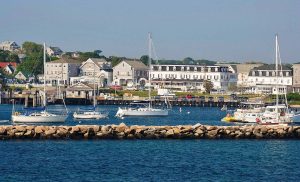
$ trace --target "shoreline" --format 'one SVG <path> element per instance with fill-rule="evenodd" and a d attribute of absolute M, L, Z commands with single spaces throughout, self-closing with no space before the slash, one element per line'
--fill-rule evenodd
<path fill-rule="evenodd" d="M 197 124 L 195 125 L 161 126 L 152 126 L 136 125 L 128 126 L 123 123 L 116 125 L 87 125 L 65 126 L 43 126 L 21 125 L 6 125 L 0 126 L 0 139 L 3 140 L 26 139 L 41 140 L 39 139 L 53 140 L 51 139 L 65 140 L 72 139 L 70 140 L 93 139 L 98 140 L 105 139 L 300 139 L 300 126 L 274 126 L 253 125 L 231 126 L 214 126 Z"/>

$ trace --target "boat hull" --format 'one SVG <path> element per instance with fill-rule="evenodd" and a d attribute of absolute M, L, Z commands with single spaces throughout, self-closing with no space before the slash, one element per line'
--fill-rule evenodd
<path fill-rule="evenodd" d="M 29 116 L 21 115 L 17 116 L 13 115 L 12 118 L 12 122 L 17 123 L 61 123 L 66 121 L 67 117 L 67 115 L 59 115 L 41 116 Z"/>
<path fill-rule="evenodd" d="M 100 119 L 105 118 L 109 115 L 106 114 L 104 114 L 97 112 L 93 113 L 95 112 L 76 113 L 76 111 L 73 115 L 74 118 L 77 119 Z"/>
<path fill-rule="evenodd" d="M 130 109 L 125 109 L 119 108 L 119 109 L 116 115 L 117 116 L 121 117 L 126 116 L 157 116 L 168 116 L 168 110 L 156 109 L 151 108 L 151 109 L 146 108 L 140 109 L 134 109 L 136 110 Z"/>

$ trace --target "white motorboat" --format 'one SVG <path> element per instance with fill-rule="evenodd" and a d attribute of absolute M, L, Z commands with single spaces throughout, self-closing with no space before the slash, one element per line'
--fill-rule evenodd
<path fill-rule="evenodd" d="M 241 102 L 240 105 L 240 107 L 234 111 L 228 112 L 226 116 L 226 117 L 223 118 L 222 121 L 231 122 L 251 123 L 256 123 L 256 118 L 261 116 L 263 113 L 265 108 L 263 103 L 261 102 Z"/>
<path fill-rule="evenodd" d="M 169 112 L 168 113 L 168 108 L 154 108 L 151 103 L 151 73 L 152 67 L 151 69 L 152 51 L 152 38 L 150 32 L 148 37 L 149 39 L 149 60 L 148 58 L 149 64 L 149 74 L 148 72 L 149 78 L 148 91 L 149 102 L 146 104 L 139 104 L 137 108 L 136 106 L 138 105 L 135 103 L 133 103 L 128 107 L 121 108 L 120 106 L 116 114 L 117 117 L 132 116 L 168 116 Z M 166 100 L 167 102 L 167 97 L 165 97 L 165 102 Z M 167 107 L 168 105 L 168 104 L 166 101 Z"/>
<path fill-rule="evenodd" d="M 45 107 L 40 108 L 36 108 L 24 109 L 24 111 L 22 112 L 15 111 L 14 102 L 13 105 L 13 109 L 11 117 L 12 122 L 17 123 L 44 123 L 61 122 L 65 122 L 68 116 L 67 112 L 67 108 L 65 106 L 66 112 L 62 114 L 55 114 L 48 111 L 47 112 L 46 103 L 46 84 L 45 73 L 44 75 L 44 85 L 43 102 L 43 106 Z M 46 65 L 45 67 L 46 59 L 46 46 L 44 42 L 44 56 L 43 54 L 44 70 L 46 70 Z"/>
<path fill-rule="evenodd" d="M 242 102 L 241 104 L 241 108 L 239 108 L 234 112 L 233 117 L 238 121 L 250 123 L 256 123 L 256 118 L 261 116 L 263 113 L 265 109 L 264 104 L 260 102 L 259 103 L 253 102 Z"/>

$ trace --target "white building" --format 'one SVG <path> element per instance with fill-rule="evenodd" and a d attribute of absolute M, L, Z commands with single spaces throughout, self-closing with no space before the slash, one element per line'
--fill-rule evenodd
<path fill-rule="evenodd" d="M 279 68 L 281 68 L 279 65 L 278 77 L 276 77 L 275 65 L 271 65 L 265 65 L 258 67 L 254 68 L 250 71 L 248 76 L 247 85 L 248 89 L 246 91 L 250 93 L 265 94 L 276 94 L 276 87 L 278 88 L 278 92 L 280 93 L 284 93 L 288 90 L 286 89 L 293 84 L 292 80 L 293 76 L 291 68 L 284 66 L 282 66 L 282 70 Z"/>
<path fill-rule="evenodd" d="M 300 93 L 300 64 L 298 63 L 294 64 L 293 63 L 292 69 L 293 67 L 293 84 L 292 91 L 293 93 L 297 92 Z"/>
<path fill-rule="evenodd" d="M 63 57 L 59 59 L 54 61 L 48 62 L 46 64 L 46 69 L 45 74 L 46 82 L 47 84 L 56 85 L 69 85 L 70 83 L 70 77 L 72 77 L 77 76 L 79 72 L 79 68 L 81 64 L 81 62 L 77 60 L 76 60 Z"/>
<path fill-rule="evenodd" d="M 229 85 L 236 85 L 236 74 L 232 71 L 229 70 L 228 66 L 215 66 L 193 65 L 152 65 L 151 80 L 152 78 L 151 84 L 158 87 L 162 86 L 165 88 L 185 90 L 204 90 L 203 85 L 204 80 L 209 80 L 214 84 L 214 89 L 221 90 L 226 90 Z"/>
<path fill-rule="evenodd" d="M 0 44 L 0 50 L 14 51 L 20 49 L 20 47 L 16 42 L 12 41 L 5 41 L 1 43 Z"/>
<path fill-rule="evenodd" d="M 95 81 L 97 85 L 97 87 L 105 87 L 109 85 L 111 85 L 112 81 L 113 73 L 112 67 L 110 62 L 106 61 L 105 59 L 93 58 L 89 58 L 89 59 L 81 64 L 80 68 L 80 72 L 79 76 L 70 78 L 71 85 L 72 85 L 79 82 L 85 82 L 91 84 L 95 83 L 93 82 Z"/>
<path fill-rule="evenodd" d="M 149 68 L 139 60 L 123 60 L 113 68 L 113 85 L 129 86 L 133 86 L 144 85 L 146 81 L 147 79 L 148 81 L 148 72 Z"/>
<path fill-rule="evenodd" d="M 51 47 L 46 47 L 46 51 L 49 56 L 54 56 L 58 57 L 62 55 L 63 51 L 58 47 L 53 47 L 49 46 Z"/>

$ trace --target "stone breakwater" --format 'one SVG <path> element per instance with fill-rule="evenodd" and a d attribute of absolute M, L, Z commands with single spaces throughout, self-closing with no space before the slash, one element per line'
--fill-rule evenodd
<path fill-rule="evenodd" d="M 25 125 L 5 126 L 0 126 L 0 139 L 4 140 L 7 139 L 300 139 L 300 126 L 266 126 L 256 125 L 234 126 L 211 126 L 198 124 L 194 125 L 163 126 L 136 126 L 138 125 L 126 126 L 123 122 L 119 125 L 88 125 L 66 126 L 29 126 Z"/>

